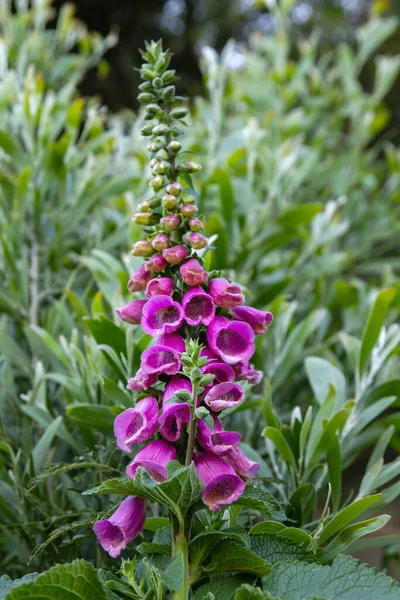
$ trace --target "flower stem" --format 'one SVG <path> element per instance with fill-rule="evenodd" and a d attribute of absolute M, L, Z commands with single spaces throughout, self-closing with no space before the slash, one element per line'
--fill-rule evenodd
<path fill-rule="evenodd" d="M 189 594 L 189 558 L 188 539 L 186 535 L 184 526 L 185 525 L 181 524 L 178 532 L 174 539 L 173 544 L 173 556 L 175 557 L 181 554 L 183 559 L 184 574 L 183 577 L 183 584 L 181 590 L 173 592 L 171 595 L 171 600 L 188 600 Z"/>
<path fill-rule="evenodd" d="M 195 412 L 198 386 L 193 383 L 192 386 L 192 396 L 190 404 L 190 425 L 189 429 L 187 450 L 186 455 L 185 466 L 189 466 L 192 462 L 194 446 L 196 437 L 197 419 Z"/>

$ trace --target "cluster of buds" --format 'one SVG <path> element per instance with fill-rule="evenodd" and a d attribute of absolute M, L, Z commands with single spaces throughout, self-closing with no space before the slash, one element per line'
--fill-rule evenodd
<path fill-rule="evenodd" d="M 119 448 L 129 454 L 137 444 L 145 444 L 134 456 L 126 471 L 129 478 L 134 478 L 138 467 L 143 467 L 155 482 L 167 481 L 167 464 L 174 459 L 188 466 L 193 462 L 204 485 L 202 500 L 214 512 L 238 499 L 245 489 L 245 484 L 261 466 L 247 457 L 240 449 L 240 433 L 225 431 L 221 418 L 224 411 L 238 406 L 244 400 L 245 390 L 238 382 L 259 383 L 262 374 L 251 367 L 255 336 L 265 332 L 272 320 L 272 313 L 244 306 L 244 297 L 240 286 L 224 278 L 211 276 L 204 267 L 200 251 L 206 247 L 208 241 L 200 232 L 204 224 L 197 216 L 197 208 L 177 179 L 185 180 L 183 173 L 198 171 L 200 166 L 192 162 L 175 165 L 175 158 L 182 146 L 172 138 L 181 133 L 174 123 L 186 114 L 186 109 L 173 108 L 175 90 L 170 84 L 175 78 L 173 71 L 167 71 L 170 55 L 162 51 L 161 44 L 151 43 L 143 55 L 148 63 L 142 67 L 142 75 L 145 80 L 139 100 L 146 103 L 146 118 L 151 122 L 143 128 L 142 133 L 153 137 L 148 149 L 156 156 L 150 162 L 154 176 L 150 183 L 155 193 L 164 190 L 162 197 L 152 196 L 141 204 L 133 220 L 144 223 L 146 238 L 134 244 L 133 255 L 144 257 L 145 263 L 129 278 L 128 289 L 132 292 L 144 292 L 145 298 L 136 298 L 116 311 L 119 317 L 127 323 L 139 326 L 155 340 L 142 354 L 140 368 L 128 382 L 127 388 L 136 392 L 135 406 L 125 410 L 115 418 L 114 431 Z M 117 556 L 140 531 L 143 525 L 146 506 L 144 500 L 131 497 L 123 502 L 111 518 L 95 524 L 95 531 L 102 546 L 112 556 Z"/>

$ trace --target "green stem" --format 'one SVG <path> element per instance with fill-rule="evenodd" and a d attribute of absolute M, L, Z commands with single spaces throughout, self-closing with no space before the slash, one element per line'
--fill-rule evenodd
<path fill-rule="evenodd" d="M 183 523 L 181 523 L 177 534 L 174 538 L 173 543 L 173 557 L 175 557 L 182 553 L 184 569 L 183 585 L 180 591 L 176 591 L 171 594 L 171 600 L 188 600 L 189 596 L 189 556 L 188 539 L 185 532 L 185 528 Z"/>
<path fill-rule="evenodd" d="M 197 394 L 197 385 L 193 384 L 192 398 L 190 404 L 190 424 L 188 438 L 188 443 L 186 455 L 185 466 L 189 466 L 192 461 L 195 441 L 197 424 L 197 418 L 195 413 Z"/>

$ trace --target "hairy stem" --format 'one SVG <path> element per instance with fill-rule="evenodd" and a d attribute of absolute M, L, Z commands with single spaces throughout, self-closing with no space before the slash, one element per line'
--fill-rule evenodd
<path fill-rule="evenodd" d="M 182 527 L 177 534 L 174 539 L 173 548 L 173 556 L 175 557 L 181 554 L 183 559 L 184 573 L 183 580 L 183 584 L 181 590 L 173 592 L 171 595 L 171 600 L 188 600 L 189 594 L 189 558 L 188 539 L 185 533 L 184 527 Z"/>
<path fill-rule="evenodd" d="M 187 450 L 186 455 L 185 466 L 189 466 L 192 462 L 195 440 L 196 437 L 197 419 L 195 412 L 198 386 L 195 384 L 193 384 L 192 395 L 190 406 L 190 424 L 189 429 Z"/>

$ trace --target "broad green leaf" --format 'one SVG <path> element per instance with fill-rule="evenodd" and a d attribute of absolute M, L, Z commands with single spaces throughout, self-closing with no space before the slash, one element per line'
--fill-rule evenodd
<path fill-rule="evenodd" d="M 390 306 L 396 294 L 396 288 L 388 288 L 380 291 L 376 297 L 374 304 L 370 312 L 365 330 L 363 335 L 360 353 L 359 364 L 359 371 L 361 375 L 364 373 L 373 348 L 377 341 L 383 324 Z"/>
<path fill-rule="evenodd" d="M 214 577 L 211 582 L 201 586 L 194 592 L 194 600 L 232 600 L 234 597 L 235 591 L 246 581 L 245 576 L 221 576 L 219 577 Z"/>
<path fill-rule="evenodd" d="M 113 426 L 114 420 L 117 414 L 109 407 L 103 405 L 87 404 L 75 404 L 66 408 L 67 417 L 79 425 L 92 428 L 92 429 L 108 433 L 113 431 Z"/>
<path fill-rule="evenodd" d="M 174 591 L 179 591 L 182 589 L 184 578 L 184 568 L 183 555 L 179 553 L 173 560 L 168 567 L 164 573 L 162 573 L 161 578 L 164 583 L 169 590 Z"/>
<path fill-rule="evenodd" d="M 277 521 L 282 521 L 286 519 L 286 516 L 283 509 L 273 496 L 270 493 L 251 485 L 247 485 L 243 494 L 234 504 L 260 512 L 264 515 L 268 516 Z"/>
<path fill-rule="evenodd" d="M 286 440 L 281 432 L 273 427 L 266 427 L 263 432 L 262 435 L 272 441 L 283 459 L 289 464 L 294 471 L 298 470 L 297 469 L 296 461 L 292 451 Z"/>
<path fill-rule="evenodd" d="M 252 586 L 248 584 L 244 584 L 237 590 L 234 596 L 234 600 L 281 600 L 277 597 L 273 597 L 266 591 L 264 591 L 260 588 Z"/>
<path fill-rule="evenodd" d="M 308 562 L 317 560 L 313 554 L 299 546 L 296 542 L 288 538 L 282 537 L 279 531 L 277 534 L 265 533 L 256 533 L 250 535 L 250 548 L 260 557 L 272 565 L 282 562 L 295 560 Z"/>
<path fill-rule="evenodd" d="M 334 512 L 338 511 L 341 499 L 342 489 L 342 470 L 341 447 L 338 435 L 336 434 L 326 456 L 327 460 L 329 479 L 332 490 L 332 501 Z"/>
<path fill-rule="evenodd" d="M 322 457 L 328 453 L 337 438 L 337 434 L 340 434 L 350 414 L 353 404 L 349 402 L 350 406 L 341 410 L 335 414 L 329 422 L 325 426 L 317 444 L 314 450 L 309 463 L 307 463 L 307 468 L 310 473 L 313 470 Z"/>
<path fill-rule="evenodd" d="M 307 203 L 307 204 L 296 206 L 282 213 L 277 219 L 280 224 L 285 227 L 293 227 L 297 228 L 308 224 L 312 221 L 316 214 L 320 213 L 323 208 L 323 204 L 319 203 Z"/>
<path fill-rule="evenodd" d="M 172 551 L 171 544 L 158 544 L 150 542 L 143 542 L 137 546 L 136 550 L 142 554 L 159 554 L 163 555 L 170 556 Z"/>
<path fill-rule="evenodd" d="M 201 564 L 217 544 L 224 539 L 230 539 L 235 540 L 245 545 L 248 545 L 248 538 L 247 534 L 243 528 L 239 526 L 235 526 L 230 528 L 215 530 L 206 530 L 200 533 L 193 538 L 190 543 L 190 563 L 194 569 Z"/>
<path fill-rule="evenodd" d="M 310 534 L 298 528 L 294 527 L 288 527 L 276 533 L 281 538 L 287 538 L 292 540 L 298 544 L 306 543 L 308 545 L 313 543 L 313 540 Z"/>
<path fill-rule="evenodd" d="M 287 527 L 281 523 L 274 521 L 267 520 L 256 524 L 249 530 L 249 534 L 264 533 L 277 533 Z"/>
<path fill-rule="evenodd" d="M 250 549 L 233 541 L 219 543 L 214 549 L 210 562 L 207 566 L 200 569 L 199 578 L 216 574 L 233 572 L 234 573 L 249 573 L 261 577 L 268 574 L 271 570 L 271 565 Z"/>
<path fill-rule="evenodd" d="M 330 537 L 335 533 L 347 525 L 368 508 L 379 501 L 381 498 L 381 494 L 375 494 L 358 500 L 343 509 L 326 524 L 319 538 L 319 542 L 321 543 Z"/>
<path fill-rule="evenodd" d="M 323 566 L 316 564 L 307 564 L 296 562 L 279 564 L 263 582 L 263 586 L 272 595 L 276 595 L 282 600 L 311 600 L 315 598 L 321 599 L 321 592 L 324 600 L 400 600 L 400 584 L 383 573 L 379 573 L 369 565 L 363 564 L 353 557 L 339 555 L 335 560 L 332 566 Z"/>
<path fill-rule="evenodd" d="M 0 576 L 0 600 L 4 600 L 8 592 L 13 589 L 25 583 L 28 583 L 33 581 L 38 577 L 38 573 L 30 573 L 19 579 L 12 580 L 6 575 Z"/>
<path fill-rule="evenodd" d="M 305 358 L 305 369 L 315 396 L 320 406 L 326 398 L 329 392 L 329 386 L 331 385 L 335 388 L 337 404 L 336 409 L 342 408 L 346 400 L 346 386 L 345 379 L 341 371 L 330 362 L 322 358 L 313 356 Z"/>
<path fill-rule="evenodd" d="M 170 523 L 169 519 L 162 517 L 147 517 L 144 524 L 144 529 L 155 532 L 159 529 L 166 527 L 170 525 Z"/>

